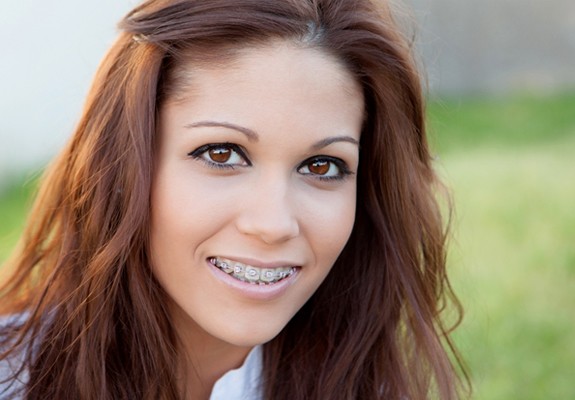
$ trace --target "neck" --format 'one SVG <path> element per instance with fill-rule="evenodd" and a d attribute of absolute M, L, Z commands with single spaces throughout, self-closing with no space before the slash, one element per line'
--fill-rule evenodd
<path fill-rule="evenodd" d="M 215 382 L 227 372 L 241 366 L 252 347 L 243 347 L 230 344 L 212 336 L 206 332 L 187 316 L 184 321 L 176 324 L 176 331 L 180 339 L 180 344 L 182 348 L 181 373 L 180 377 L 182 390 L 185 394 L 185 400 L 208 400 L 214 387 Z"/>

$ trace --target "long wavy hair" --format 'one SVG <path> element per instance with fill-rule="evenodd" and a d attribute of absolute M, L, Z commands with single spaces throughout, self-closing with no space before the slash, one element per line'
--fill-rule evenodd
<path fill-rule="evenodd" d="M 150 194 L 159 108 L 164 100 L 174 95 L 187 79 L 183 64 L 220 62 L 233 58 L 236 50 L 281 39 L 327 52 L 342 62 L 362 86 L 366 105 L 358 173 L 357 212 L 352 235 L 326 280 L 277 337 L 264 345 L 263 393 L 266 400 L 343 399 L 456 399 L 461 391 L 461 362 L 449 336 L 463 314 L 446 276 L 446 231 L 436 196 L 441 187 L 434 172 L 426 138 L 422 87 L 409 42 L 402 34 L 387 1 L 350 0 L 148 0 L 130 12 L 120 24 L 120 35 L 100 66 L 73 138 L 46 171 L 20 244 L 4 269 L 12 270 L 1 289 L 1 313 L 21 316 L 2 326 L 1 358 L 22 357 L 21 370 L 29 376 L 23 392 L 28 399 L 178 399 L 178 343 L 167 309 L 167 296 L 151 273 L 148 250 Z M 442 315 L 447 304 L 456 314 L 449 326 Z"/>

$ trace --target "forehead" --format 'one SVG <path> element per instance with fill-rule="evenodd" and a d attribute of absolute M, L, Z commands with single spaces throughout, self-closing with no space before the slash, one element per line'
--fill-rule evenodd
<path fill-rule="evenodd" d="M 256 44 L 252 44 L 242 47 L 219 47 L 215 49 L 200 49 L 190 50 L 180 55 L 167 72 L 163 90 L 163 98 L 177 102 L 184 100 L 209 76 L 217 79 L 222 85 L 258 77 L 262 79 L 266 77 L 279 81 L 292 76 L 296 73 L 297 67 L 317 72 L 315 79 L 323 80 L 336 79 L 341 85 L 341 89 L 352 95 L 362 91 L 353 75 L 340 59 L 321 48 L 302 44 L 298 42 L 278 39 Z M 272 74 L 263 74 L 265 71 L 276 71 Z M 331 72 L 326 75 L 325 70 Z"/>

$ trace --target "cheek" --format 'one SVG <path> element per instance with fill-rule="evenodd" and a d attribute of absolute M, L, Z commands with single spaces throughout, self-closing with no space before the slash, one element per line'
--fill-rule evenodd
<path fill-rule="evenodd" d="M 177 243 L 178 239 L 182 239 L 188 242 L 195 239 L 200 240 L 202 235 L 210 235 L 211 231 L 217 230 L 222 220 L 227 215 L 222 211 L 229 210 L 228 197 L 221 195 L 221 187 L 211 187 L 209 181 L 205 182 L 197 175 L 181 169 L 174 171 L 166 170 L 160 170 L 155 179 L 152 191 L 151 204 L 151 214 L 152 230 L 171 237 Z"/>
<path fill-rule="evenodd" d="M 206 231 L 211 225 L 201 219 L 206 217 L 206 213 L 202 209 L 202 203 L 195 192 L 190 187 L 172 176 L 158 175 L 153 186 L 151 200 L 150 250 L 152 261 L 156 275 L 185 274 L 187 266 L 193 258 L 195 246 L 203 240 L 204 232 L 198 231 L 197 226 L 203 226 Z"/>
<path fill-rule="evenodd" d="M 313 206 L 306 208 L 306 214 L 304 226 L 304 230 L 309 241 L 320 264 L 331 266 L 333 264 L 347 242 L 352 231 L 355 219 L 356 197 L 355 186 L 336 196 L 331 196 L 329 200 L 307 203 Z"/>

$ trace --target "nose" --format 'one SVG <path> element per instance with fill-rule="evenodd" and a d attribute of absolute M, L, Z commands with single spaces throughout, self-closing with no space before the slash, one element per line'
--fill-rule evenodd
<path fill-rule="evenodd" d="M 236 220 L 237 229 L 243 234 L 256 237 L 267 244 L 275 244 L 287 241 L 299 235 L 300 228 L 296 213 L 296 209 L 290 192 L 288 188 L 288 184 L 278 179 L 272 179 L 269 184 L 262 182 L 257 186 L 257 190 L 250 190 L 245 199 L 242 199 L 240 212 Z"/>

